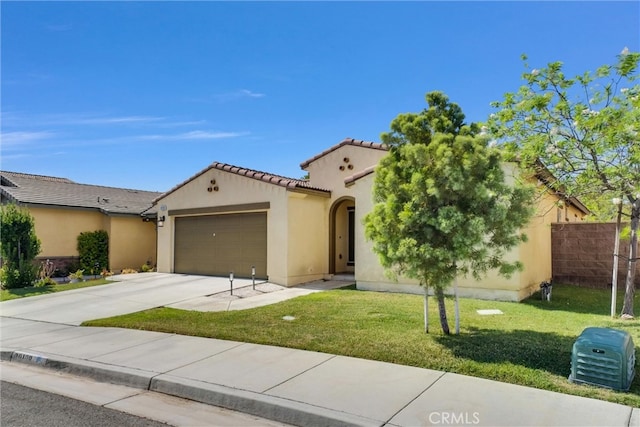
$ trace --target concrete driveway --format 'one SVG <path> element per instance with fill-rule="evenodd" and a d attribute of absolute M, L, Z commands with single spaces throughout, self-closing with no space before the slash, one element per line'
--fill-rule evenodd
<path fill-rule="evenodd" d="M 229 278 L 160 273 L 143 273 L 117 276 L 116 281 L 110 284 L 8 301 L 0 303 L 0 310 L 3 317 L 8 317 L 71 325 L 79 325 L 84 321 L 135 312 L 157 307 L 181 303 L 196 298 L 229 290 Z M 233 283 L 237 288 L 251 284 L 251 280 L 235 279 Z"/>

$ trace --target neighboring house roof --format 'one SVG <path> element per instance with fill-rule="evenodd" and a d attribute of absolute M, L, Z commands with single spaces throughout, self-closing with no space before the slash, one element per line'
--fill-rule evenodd
<path fill-rule="evenodd" d="M 385 145 L 375 142 L 359 140 L 356 140 L 352 138 L 345 138 L 344 140 L 319 154 L 311 158 L 300 164 L 300 166 L 304 171 L 312 163 L 317 160 L 338 149 L 343 146 L 348 145 L 356 146 L 380 150 L 388 151 Z"/>
<path fill-rule="evenodd" d="M 153 200 L 154 204 L 207 172 L 214 169 L 223 171 L 268 183 L 286 188 L 290 190 L 317 192 L 319 193 L 330 194 L 330 190 L 311 186 L 307 180 L 290 178 L 252 169 L 244 168 L 224 163 L 215 162 L 210 165 L 191 177 L 164 193 L 160 195 Z"/>
<path fill-rule="evenodd" d="M 150 207 L 153 199 L 161 193 L 155 192 L 82 184 L 63 178 L 4 171 L 0 171 L 0 193 L 3 199 L 30 206 L 39 206 L 46 207 L 50 206 L 75 208 L 94 209 L 106 214 L 120 214 L 139 215 Z"/>

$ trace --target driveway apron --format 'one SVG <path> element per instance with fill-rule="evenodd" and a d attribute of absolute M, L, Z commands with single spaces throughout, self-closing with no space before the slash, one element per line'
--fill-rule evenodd
<path fill-rule="evenodd" d="M 1 302 L 1 316 L 6 317 L 70 325 L 78 325 L 85 321 L 125 314 L 178 303 L 192 299 L 229 290 L 229 282 L 228 278 L 159 273 L 145 273 L 119 276 L 117 282 L 105 285 Z M 237 278 L 234 282 L 234 288 L 251 283 Z"/>

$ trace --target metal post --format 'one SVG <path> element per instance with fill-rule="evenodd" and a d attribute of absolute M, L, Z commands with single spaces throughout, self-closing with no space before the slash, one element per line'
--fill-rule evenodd
<path fill-rule="evenodd" d="M 253 266 L 251 267 L 252 275 L 252 282 L 253 290 L 255 290 L 255 266 Z"/>
<path fill-rule="evenodd" d="M 617 198 L 613 200 L 615 205 L 617 203 L 618 212 L 615 233 L 615 238 L 613 258 L 612 284 L 611 303 L 611 307 L 610 314 L 612 318 L 615 318 L 617 307 L 617 301 L 616 303 L 617 295 L 617 289 L 618 271 L 619 257 L 620 235 L 621 220 L 622 210 L 622 198 Z"/>
<path fill-rule="evenodd" d="M 230 294 L 233 295 L 233 287 L 234 273 L 232 272 L 231 271 L 229 276 L 230 284 Z"/>

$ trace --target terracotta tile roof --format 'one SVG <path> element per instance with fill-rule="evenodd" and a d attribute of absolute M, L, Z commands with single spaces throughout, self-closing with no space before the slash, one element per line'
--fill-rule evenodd
<path fill-rule="evenodd" d="M 311 158 L 300 164 L 300 167 L 304 170 L 312 163 L 318 159 L 334 151 L 343 146 L 348 145 L 364 147 L 374 149 L 387 151 L 388 149 L 383 144 L 374 142 L 360 140 L 356 140 L 352 138 L 345 138 L 344 140 L 319 154 Z"/>
<path fill-rule="evenodd" d="M 0 171 L 0 192 L 2 199 L 28 205 L 56 206 L 99 210 L 106 214 L 125 214 L 138 215 L 149 208 L 153 199 L 161 193 L 146 191 L 82 184 L 63 178 L 4 171 Z"/>
<path fill-rule="evenodd" d="M 311 186 L 307 180 L 290 178 L 269 173 L 218 162 L 215 162 L 210 165 L 196 174 L 164 193 L 160 195 L 153 200 L 154 205 L 159 200 L 164 198 L 195 179 L 209 171 L 215 169 L 257 180 L 267 183 L 287 188 L 293 190 L 307 190 L 330 194 L 330 190 Z"/>
<path fill-rule="evenodd" d="M 370 174 L 374 173 L 377 165 L 373 165 L 373 166 L 368 167 L 363 170 L 356 173 L 344 179 L 345 186 L 349 186 L 352 185 L 359 179 Z"/>

